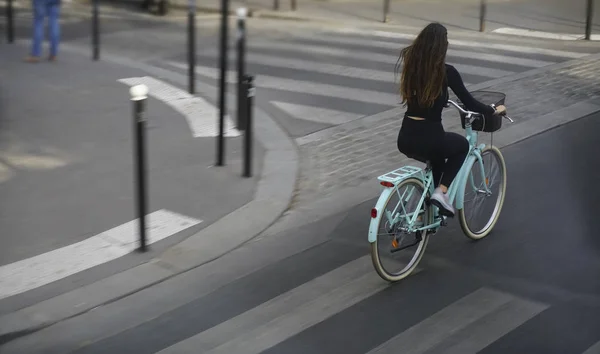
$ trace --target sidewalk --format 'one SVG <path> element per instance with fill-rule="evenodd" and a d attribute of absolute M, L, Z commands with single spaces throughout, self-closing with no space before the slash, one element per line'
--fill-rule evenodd
<path fill-rule="evenodd" d="M 166 81 L 145 79 L 149 74 L 139 69 L 116 64 L 106 55 L 96 63 L 64 43 L 58 62 L 22 63 L 29 42 L 17 41 L 14 45 L 1 44 L 0 96 L 0 215 L 3 233 L 0 266 L 0 343 L 16 331 L 43 325 L 74 313 L 78 313 L 218 257 L 254 236 L 272 223 L 288 205 L 294 180 L 285 188 L 290 173 L 295 176 L 293 153 L 277 140 L 280 135 L 261 112 L 256 113 L 257 128 L 272 134 L 265 146 L 263 133 L 255 132 L 253 178 L 242 178 L 242 138 L 235 129 L 227 129 L 225 167 L 213 167 L 216 157 L 216 112 L 214 106 L 200 98 L 186 98 L 187 94 Z M 150 252 L 142 254 L 134 252 L 138 245 L 134 175 L 132 104 L 129 99 L 129 84 L 144 81 L 150 86 L 146 117 L 148 121 L 147 137 Z M 40 306 L 51 313 L 31 311 L 31 307 Z"/>

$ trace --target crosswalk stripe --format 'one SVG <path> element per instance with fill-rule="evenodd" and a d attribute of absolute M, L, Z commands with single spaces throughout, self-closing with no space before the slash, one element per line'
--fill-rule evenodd
<path fill-rule="evenodd" d="M 557 50 L 547 49 L 536 47 L 530 47 L 505 44 L 488 42 L 470 41 L 453 39 L 449 39 L 449 44 L 452 45 L 470 47 L 494 49 L 515 52 L 534 54 L 541 54 L 551 56 L 567 58 L 580 58 L 589 55 L 589 53 L 581 53 Z M 412 40 L 417 36 L 414 34 L 410 34 L 381 31 L 373 31 L 368 34 L 376 37 L 402 39 L 407 39 Z M 360 31 L 355 29 L 346 28 L 337 30 L 337 32 L 358 35 L 366 38 L 364 31 Z"/>
<path fill-rule="evenodd" d="M 329 56 L 337 56 L 383 63 L 394 65 L 398 59 L 398 55 L 392 55 L 362 51 L 357 51 L 349 49 L 338 49 L 325 46 L 287 43 L 262 42 L 257 42 L 249 45 L 250 48 L 263 49 L 274 49 L 284 51 L 301 52 L 307 52 L 316 53 Z M 462 73 L 492 78 L 515 74 L 516 72 L 472 65 L 464 65 L 459 63 L 446 61 Z"/>
<path fill-rule="evenodd" d="M 134 251 L 138 241 L 137 230 L 138 220 L 136 219 L 84 240 L 40 255 L 9 264 L 0 267 L 0 299 L 31 290 L 123 256 Z M 163 209 L 154 212 L 148 215 L 148 234 L 147 244 L 152 244 L 202 222 L 198 220 Z"/>
<path fill-rule="evenodd" d="M 252 338 L 251 334 L 259 328 L 267 329 L 277 321 L 281 323 L 285 316 L 289 317 L 289 313 L 296 308 L 308 308 L 317 296 L 334 292 L 345 286 L 352 284 L 354 280 L 364 275 L 372 274 L 372 267 L 369 256 L 363 256 L 297 287 L 229 320 L 163 350 L 158 353 L 167 354 L 199 352 L 205 353 L 238 338 Z M 371 289 L 379 289 L 380 287 L 376 285 Z M 376 281 L 381 285 L 381 281 Z M 249 351 L 244 353 L 250 353 L 250 346 Z"/>
<path fill-rule="evenodd" d="M 481 288 L 464 297 L 433 315 L 387 341 L 369 352 L 368 354 L 399 353 L 406 354 L 422 354 L 439 344 L 449 336 L 468 326 L 489 313 L 512 300 L 512 296 L 485 288 Z"/>
<path fill-rule="evenodd" d="M 598 342 L 589 348 L 583 353 L 581 354 L 600 354 L 600 341 Z"/>
<path fill-rule="evenodd" d="M 298 59 L 275 57 L 268 55 L 258 54 L 250 52 L 246 58 L 247 62 L 258 65 L 266 65 L 266 66 L 309 71 L 329 74 L 354 78 L 358 79 L 373 80 L 385 82 L 396 82 L 393 71 L 384 71 L 348 66 L 339 65 L 316 61 Z M 212 59 L 216 58 L 218 53 L 215 51 L 199 53 L 199 56 Z"/>
<path fill-rule="evenodd" d="M 384 92 L 345 87 L 327 84 L 316 83 L 308 81 L 281 78 L 267 75 L 258 75 L 255 80 L 255 86 L 268 89 L 289 91 L 294 92 L 320 95 L 370 103 L 394 106 L 401 102 L 397 95 Z M 196 66 L 196 72 L 200 75 L 216 79 L 220 77 L 218 69 L 212 67 L 200 66 Z M 233 71 L 227 71 L 227 83 L 232 84 L 237 83 L 237 73 Z M 180 69 L 186 69 L 187 65 L 182 63 L 172 62 L 167 62 L 167 64 Z"/>
<path fill-rule="evenodd" d="M 149 95 L 164 102 L 182 114 L 186 119 L 194 137 L 214 137 L 218 135 L 217 127 L 218 117 L 218 111 L 216 107 L 200 97 L 194 96 L 179 88 L 168 84 L 162 81 L 148 76 L 119 79 L 118 81 L 131 86 L 142 84 L 148 86 L 149 91 Z M 235 137 L 240 135 L 240 132 L 234 128 L 233 123 L 229 115 L 225 115 L 225 120 L 224 135 L 227 137 Z"/>
<path fill-rule="evenodd" d="M 271 101 L 270 103 L 295 118 L 329 124 L 343 124 L 362 117 L 365 115 L 317 107 L 276 101 Z"/>
<path fill-rule="evenodd" d="M 555 64 L 557 61 L 548 61 L 522 58 L 511 55 L 501 55 L 461 50 L 449 48 L 447 51 L 447 55 L 453 57 L 469 59 L 475 59 L 492 62 L 517 65 L 534 68 Z M 401 46 L 397 43 L 382 41 L 352 38 L 345 38 L 337 36 L 335 37 L 314 37 L 306 38 L 306 40 L 321 42 L 326 42 L 373 47 L 396 50 L 399 53 Z"/>
<path fill-rule="evenodd" d="M 369 256 L 364 256 L 290 291 L 220 325 L 180 343 L 159 353 L 178 353 L 201 352 L 209 354 L 225 353 L 230 354 L 257 354 L 282 342 L 287 339 L 345 309 L 369 297 L 386 288 L 388 284 L 373 276 Z M 213 348 L 207 351 L 202 350 L 202 344 Z"/>
<path fill-rule="evenodd" d="M 501 306 L 494 311 L 447 338 L 435 347 L 424 354 L 475 354 L 488 346 L 549 307 L 545 305 L 515 298 L 509 302 Z"/>

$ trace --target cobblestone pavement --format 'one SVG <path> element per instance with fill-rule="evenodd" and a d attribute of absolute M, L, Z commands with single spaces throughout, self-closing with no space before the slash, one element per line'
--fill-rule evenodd
<path fill-rule="evenodd" d="M 404 110 L 400 107 L 380 114 L 328 129 L 311 137 L 297 139 L 301 153 L 301 173 L 293 206 L 297 206 L 326 197 L 340 188 L 357 186 L 409 161 L 408 159 L 397 151 L 396 141 Z M 548 70 L 514 80 L 507 80 L 503 83 L 487 88 L 478 84 L 476 88 L 507 93 L 506 103 L 510 116 L 517 121 L 513 124 L 522 124 L 527 121 L 533 120 L 560 109 L 582 102 L 600 98 L 600 61 L 596 56 L 573 60 L 564 65 L 554 66 Z M 455 109 L 447 109 L 443 117 L 445 129 L 463 134 L 458 116 Z M 480 140 L 486 143 L 490 142 L 490 134 L 480 134 Z M 502 134 L 502 130 L 494 135 Z"/>

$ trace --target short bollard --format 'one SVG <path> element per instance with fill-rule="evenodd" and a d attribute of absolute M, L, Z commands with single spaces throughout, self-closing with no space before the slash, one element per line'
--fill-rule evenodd
<path fill-rule="evenodd" d="M 296 11 L 297 9 L 297 1 L 295 0 L 291 0 L 291 9 L 292 11 Z"/>
<path fill-rule="evenodd" d="M 14 15 L 13 0 L 7 0 L 6 8 L 7 24 L 7 37 L 8 43 L 13 43 L 14 41 Z"/>
<path fill-rule="evenodd" d="M 244 86 L 245 89 L 247 102 L 246 103 L 246 127 L 244 135 L 244 166 L 243 177 L 252 177 L 252 148 L 253 120 L 252 114 L 253 112 L 253 103 L 255 92 L 254 84 L 254 80 L 253 76 L 245 75 Z"/>
<path fill-rule="evenodd" d="M 485 30 L 485 26 L 486 8 L 486 0 L 481 0 L 480 3 L 480 32 L 484 32 Z"/>
<path fill-rule="evenodd" d="M 188 90 L 190 94 L 195 94 L 195 77 L 196 55 L 195 45 L 196 43 L 195 36 L 196 32 L 195 27 L 195 21 L 196 7 L 195 0 L 189 0 L 188 19 L 188 72 L 189 80 L 188 84 L 189 86 Z"/>
<path fill-rule="evenodd" d="M 386 23 L 389 21 L 389 16 L 390 0 L 384 0 L 383 13 L 383 22 Z"/>
<path fill-rule="evenodd" d="M 586 13 L 586 22 L 585 39 L 587 40 L 591 40 L 592 33 L 593 17 L 593 0 L 587 0 Z"/>
<path fill-rule="evenodd" d="M 279 0 L 274 0 L 273 9 L 274 10 L 276 11 L 279 10 Z"/>
<path fill-rule="evenodd" d="M 140 244 L 138 251 L 144 252 L 147 250 L 146 237 L 146 221 L 147 209 L 146 186 L 147 182 L 146 177 L 145 135 L 146 121 L 144 117 L 145 104 L 149 88 L 145 85 L 137 85 L 130 88 L 131 101 L 133 102 L 134 133 L 135 131 L 134 145 L 136 164 L 137 200 L 137 212 L 139 220 L 139 226 Z"/>
<path fill-rule="evenodd" d="M 93 60 L 95 61 L 99 60 L 100 45 L 99 40 L 99 6 L 98 4 L 99 0 L 93 0 L 92 3 L 92 46 L 93 54 L 92 52 Z"/>
<path fill-rule="evenodd" d="M 238 73 L 237 78 L 238 82 L 237 93 L 238 98 L 237 107 L 237 129 L 241 131 L 245 131 L 245 121 L 244 116 L 246 112 L 245 105 L 247 100 L 245 91 L 243 86 L 243 82 L 245 78 L 245 50 L 246 30 L 245 23 L 247 12 L 247 8 L 238 8 L 237 13 L 238 19 L 237 24 L 238 28 L 237 43 L 237 71 Z"/>

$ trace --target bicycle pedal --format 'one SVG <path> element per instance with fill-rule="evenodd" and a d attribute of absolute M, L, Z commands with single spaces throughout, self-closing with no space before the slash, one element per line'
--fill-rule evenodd
<path fill-rule="evenodd" d="M 442 217 L 442 219 L 440 225 L 443 226 L 447 226 L 448 224 L 447 219 L 446 217 Z"/>

